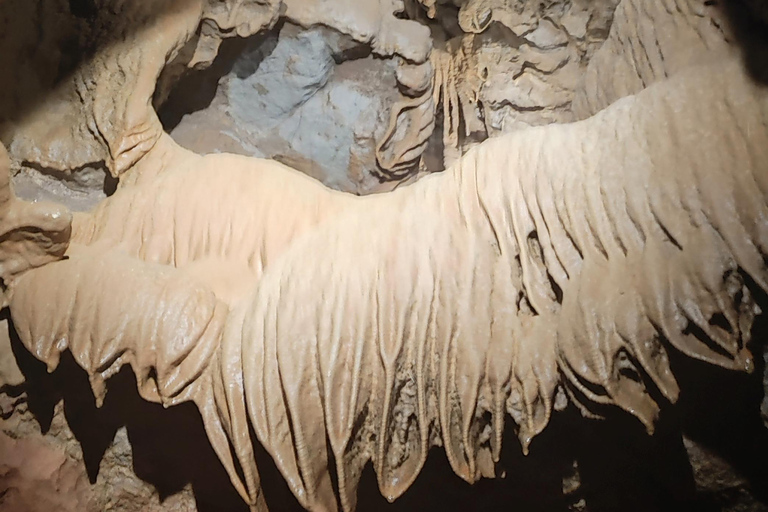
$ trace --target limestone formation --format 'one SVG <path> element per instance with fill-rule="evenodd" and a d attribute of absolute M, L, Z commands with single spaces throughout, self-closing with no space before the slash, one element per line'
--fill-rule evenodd
<path fill-rule="evenodd" d="M 577 118 L 584 118 L 601 110 L 622 97 L 633 94 L 656 82 L 664 79 L 691 66 L 695 66 L 732 50 L 729 41 L 732 37 L 722 8 L 717 3 L 689 0 L 674 2 L 678 13 L 671 17 L 663 2 L 650 2 L 642 0 L 621 1 L 615 13 L 615 19 L 609 36 L 590 62 L 582 86 L 574 99 L 573 109 Z M 643 19 L 647 30 L 637 31 L 637 22 Z"/>
<path fill-rule="evenodd" d="M 2 7 L 3 69 L 14 70 L 3 77 L 3 99 L 0 134 L 15 161 L 51 172 L 73 173 L 86 168 L 101 168 L 116 176 L 128 169 L 150 149 L 162 132 L 162 127 L 150 104 L 157 80 L 167 61 L 175 56 L 197 27 L 202 6 L 200 0 L 175 0 L 160 4 L 150 1 L 125 2 L 108 0 L 96 2 L 86 11 L 71 11 L 67 1 L 13 1 Z M 26 58 L 31 49 L 34 59 Z M 13 26 L 23 22 L 25 27 Z"/>
<path fill-rule="evenodd" d="M 0 34 L 2 47 L 21 49 L 33 39 L 45 42 L 31 60 L 0 51 L 7 67 L 19 69 L 0 104 L 0 135 L 11 153 L 0 146 L 0 280 L 4 311 L 0 327 L 0 510 L 286 510 L 366 510 L 373 492 L 413 510 L 408 491 L 431 474 L 444 489 L 454 474 L 470 485 L 505 477 L 508 488 L 531 476 L 509 461 L 525 453 L 556 486 L 528 491 L 537 507 L 548 510 L 651 509 L 695 505 L 702 495 L 737 494 L 761 511 L 759 456 L 768 443 L 764 424 L 765 315 L 768 293 L 768 80 L 761 74 L 764 19 L 752 1 L 737 7 L 686 0 L 419 1 L 177 0 L 167 3 L 106 1 L 10 3 L 0 11 L 59 28 L 16 38 Z M 166 134 L 155 109 L 178 100 L 179 88 L 206 75 L 219 83 L 211 104 L 183 118 Z M 94 169 L 112 173 L 95 208 L 71 214 L 63 205 L 19 200 L 14 191 L 35 184 L 49 196 L 72 202 L 72 189 L 92 187 Z M 610 443 L 638 444 L 629 464 L 652 460 L 645 501 L 623 491 L 632 477 L 617 467 Z M 45 52 L 68 39 L 75 49 L 92 40 L 92 52 Z M 581 447 L 575 433 L 599 429 L 611 433 Z M 722 411 L 719 431 L 699 419 Z M 606 483 L 594 485 L 595 466 L 602 464 Z M 725 455 L 709 443 L 726 436 Z"/>
<path fill-rule="evenodd" d="M 51 203 L 29 203 L 16 198 L 11 185 L 10 170 L 10 161 L 4 148 L 0 145 L 0 281 L 1 299 L 3 306 L 7 306 L 7 288 L 22 274 L 29 270 L 60 259 L 64 254 L 69 242 L 71 215 L 64 207 Z"/>
<path fill-rule="evenodd" d="M 299 169 L 332 188 L 354 193 L 368 193 L 382 187 L 376 151 L 377 141 L 408 145 L 409 141 L 402 131 L 395 134 L 395 128 L 407 128 L 404 122 L 393 123 L 391 138 L 385 135 L 391 116 L 398 114 L 395 104 L 406 101 L 398 91 L 396 66 L 394 62 L 370 55 L 347 59 L 348 52 L 358 52 L 359 44 L 327 28 L 318 26 L 305 29 L 286 22 L 276 34 L 270 34 L 265 42 L 255 41 L 238 56 L 230 73 L 221 78 L 213 101 L 205 109 L 185 115 L 171 131 L 171 136 L 184 147 L 203 153 L 225 151 L 244 155 L 273 158 Z M 406 175 L 412 171 L 413 161 L 401 163 L 396 156 L 389 167 L 401 167 Z M 429 122 L 434 119 L 431 103 L 425 107 Z M 393 152 L 381 153 L 382 159 Z"/>
<path fill-rule="evenodd" d="M 435 74 L 435 102 L 442 109 L 444 161 L 446 167 L 473 145 L 486 138 L 529 126 L 569 121 L 572 117 L 571 104 L 591 57 L 607 35 L 617 1 L 609 0 L 594 2 L 505 2 L 489 0 L 462 2 L 457 14 L 459 34 L 455 26 L 456 20 L 448 15 L 451 5 L 435 5 L 432 17 L 436 19 L 441 36 L 432 57 Z"/>
<path fill-rule="evenodd" d="M 723 367 L 750 371 L 755 363 L 746 347 L 758 307 L 753 297 L 768 287 L 761 251 L 766 243 L 764 226 L 751 221 L 766 214 L 761 191 L 766 168 L 733 166 L 735 162 L 764 162 L 767 95 L 746 80 L 737 62 L 724 73 L 709 65 L 654 87 L 579 124 L 527 131 L 488 141 L 464 157 L 448 172 L 387 195 L 355 200 L 331 196 L 320 187 L 279 186 L 259 193 L 273 198 L 284 190 L 298 195 L 295 204 L 330 217 L 311 216 L 316 228 L 298 228 L 289 214 L 247 213 L 250 175 L 295 180 L 291 171 L 246 159 L 201 162 L 198 172 L 174 155 L 170 160 L 185 167 L 183 183 L 163 185 L 171 170 L 122 189 L 93 214 L 75 218 L 70 259 L 26 273 L 13 288 L 11 312 L 22 343 L 53 370 L 66 348 L 88 372 L 98 402 L 104 399 L 105 381 L 127 362 L 134 367 L 142 397 L 168 406 L 192 400 L 201 411 L 210 439 L 240 493 L 254 508 L 265 508 L 248 433 L 251 427 L 304 507 L 315 510 L 354 509 L 357 481 L 366 462 L 372 458 L 383 495 L 395 500 L 417 476 L 430 445 L 441 443 L 455 472 L 468 481 L 495 474 L 506 413 L 512 416 L 524 452 L 547 424 L 553 409 L 572 401 L 588 416 L 599 415 L 600 406 L 613 404 L 636 416 L 651 433 L 660 409 L 660 398 L 676 402 L 679 390 L 666 353 L 672 349 Z M 734 145 L 697 153 L 693 127 L 722 126 L 730 119 L 754 129 Z M 203 196 L 214 194 L 233 206 L 232 214 L 204 214 Z M 231 192 L 212 190 L 204 175 L 219 167 L 233 174 L 224 181 Z M 658 123 L 672 98 L 683 102 L 674 123 L 660 131 Z M 678 179 L 693 185 L 696 194 L 682 202 L 674 197 Z M 732 210 L 733 199 L 711 200 L 728 190 L 744 210 Z M 264 226 L 235 227 L 239 221 L 264 219 Z M 234 171 L 248 165 L 266 166 L 257 174 Z M 689 169 L 685 178 L 665 172 L 668 168 Z M 337 468 L 338 492 L 331 484 L 330 467 Z M 52 308 L 38 307 L 42 296 L 50 297 Z M 270 226 L 280 226 L 277 240 L 268 236 Z M 585 220 L 574 221 L 575 211 L 590 212 Z M 232 232 L 249 232 L 254 236 L 232 238 Z M 630 197 L 630 190 L 645 190 L 647 195 Z M 294 207 L 297 222 L 308 217 Z M 376 230 L 362 227 L 378 218 Z M 699 89 L 701 79 L 713 87 Z"/>
<path fill-rule="evenodd" d="M 424 66 L 432 46 L 428 29 L 416 22 L 395 17 L 398 3 L 389 1 L 347 2 L 337 0 L 330 10 L 327 3 L 268 0 L 175 0 L 171 2 L 105 0 L 76 2 L 35 0 L 30 2 L 14 0 L 3 5 L 0 15 L 4 69 L 16 70 L 0 81 L 0 139 L 8 147 L 16 167 L 25 170 L 22 178 L 31 196 L 47 194 L 34 191 L 57 186 L 46 183 L 45 174 L 57 174 L 67 182 L 74 182 L 73 205 L 82 203 L 85 210 L 95 200 L 82 196 L 87 192 L 96 199 L 102 199 L 106 172 L 117 177 L 148 152 L 164 130 L 154 110 L 162 106 L 181 76 L 211 66 L 224 39 L 245 38 L 265 32 L 281 19 L 307 27 L 323 26 L 381 57 L 390 58 L 401 71 L 391 71 L 392 81 L 379 82 L 378 95 L 395 97 L 385 105 L 375 105 L 376 97 L 365 98 L 356 108 L 386 111 L 373 117 L 389 120 L 388 108 L 404 98 L 397 93 L 399 76 L 404 89 L 412 88 L 414 82 L 424 84 L 417 92 L 427 100 L 420 110 L 398 109 L 392 116 L 397 127 L 380 143 L 372 126 L 388 123 L 368 121 L 363 137 L 375 139 L 364 145 L 367 153 L 350 155 L 353 161 L 343 172 L 362 166 L 364 175 L 373 173 L 385 180 L 411 176 L 425 147 L 423 119 L 432 124 L 434 113 L 430 92 L 425 90 L 431 83 L 430 68 Z M 332 108 L 355 109 L 355 105 L 331 103 Z M 310 160 L 303 167 L 309 170 L 314 163 Z M 19 19 L 26 25 L 14 28 Z"/>

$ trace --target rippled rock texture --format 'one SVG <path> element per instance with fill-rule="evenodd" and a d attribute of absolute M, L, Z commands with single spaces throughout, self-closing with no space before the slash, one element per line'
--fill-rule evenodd
<path fill-rule="evenodd" d="M 106 246 L 184 273 L 179 285 L 138 266 L 119 266 L 89 290 L 104 294 L 103 302 L 140 296 L 120 288 L 139 276 L 162 291 L 187 286 L 234 308 L 249 282 L 259 280 L 276 263 L 286 276 L 301 276 L 305 266 L 281 268 L 282 249 L 330 222 L 329 237 L 308 244 L 306 260 L 320 269 L 301 283 L 317 278 L 341 260 L 317 263 L 336 239 L 336 218 L 352 219 L 354 242 L 385 228 L 393 241 L 372 258 L 398 246 L 412 227 L 426 240 L 446 233 L 435 218 L 468 217 L 447 195 L 429 212 L 428 195 L 387 208 L 328 190 L 272 162 L 233 158 L 222 153 L 277 160 L 336 190 L 355 195 L 386 194 L 480 154 L 469 152 L 485 140 L 591 118 L 607 109 L 632 112 L 638 93 L 714 64 L 739 60 L 750 79 L 765 88 L 768 10 L 760 0 L 709 1 L 699 0 L 326 0 L 5 0 L 0 5 L 0 139 L 10 156 L 0 155 L 0 295 L 6 307 L 11 286 L 24 273 L 51 265 L 75 265 L 85 281 L 112 260 L 67 249 L 75 225 L 75 244 Z M 20 339 L 5 308 L 0 325 L 0 511 L 247 511 L 246 498 L 284 511 L 357 500 L 357 510 L 499 510 L 499 506 L 545 512 L 636 510 L 768 511 L 768 363 L 765 322 L 758 309 L 738 313 L 755 318 L 744 375 L 694 362 L 678 353 L 665 361 L 674 377 L 655 375 L 660 388 L 679 386 L 680 395 L 647 389 L 659 403 L 652 437 L 637 421 L 559 389 L 544 391 L 548 406 L 509 391 L 503 405 L 510 414 L 499 453 L 477 457 L 472 473 L 455 460 L 468 446 L 451 444 L 465 427 L 487 447 L 491 434 L 489 403 L 482 400 L 467 414 L 484 427 L 476 432 L 452 417 L 432 421 L 456 426 L 444 439 L 430 429 L 423 444 L 433 446 L 423 468 L 405 464 L 416 452 L 414 410 L 432 418 L 438 406 L 418 404 L 409 366 L 392 376 L 397 392 L 382 443 L 356 437 L 347 446 L 367 446 L 365 453 L 343 452 L 350 467 L 378 451 L 386 455 L 360 470 L 359 486 L 343 496 L 332 455 L 316 451 L 325 480 L 301 477 L 285 483 L 285 463 L 298 455 L 273 439 L 257 439 L 253 424 L 226 425 L 230 443 L 253 443 L 252 458 L 221 456 L 228 437 L 211 438 L 210 418 L 238 413 L 185 404 L 168 408 L 143 400 L 153 392 L 135 385 L 158 380 L 140 361 L 120 369 L 121 356 L 89 367 L 83 350 L 53 362 L 61 340 Z M 523 237 L 525 289 L 548 289 L 542 303 L 562 303 L 557 247 L 549 247 L 544 224 Z M 523 221 L 514 228 L 517 237 L 554 210 L 536 194 L 563 184 L 541 180 L 507 210 L 483 210 L 491 226 L 498 211 Z M 715 136 L 694 130 L 674 142 L 683 145 L 701 135 L 736 156 L 730 172 L 758 169 L 739 145 L 761 128 L 757 123 Z M 219 231 L 195 229 L 198 224 L 164 223 L 164 215 L 186 208 L 203 217 L 223 218 L 229 252 L 210 249 Z M 590 170 L 589 149 L 538 160 L 512 143 L 518 157 L 546 168 Z M 754 207 L 751 194 L 729 204 L 708 204 L 714 219 L 694 219 L 702 231 Z M 761 286 L 746 280 L 753 297 L 727 288 L 747 304 L 768 305 Z M 622 359 L 609 379 L 649 380 Z M 626 168 L 638 169 L 657 156 L 631 146 Z M 261 478 L 257 496 L 234 486 L 257 467 Z M 349 269 L 363 263 L 374 242 L 346 251 Z M 559 351 L 557 371 L 525 382 L 561 378 L 564 362 L 583 353 Z M 704 328 L 735 334 L 730 318 L 712 316 Z M 240 361 L 229 366 L 227 394 L 242 385 Z M 459 235 L 431 259 L 470 249 Z M 652 234 L 675 246 L 675 226 L 662 226 Z M 576 224 L 598 207 L 556 215 Z M 522 292 L 508 303 L 535 318 Z M 558 412 L 543 432 L 536 431 L 543 410 Z M 674 112 L 688 97 L 667 95 L 666 108 Z M 611 291 L 599 271 L 587 287 Z M 703 359 L 724 356 L 710 338 Z M 588 240 L 603 238 L 602 225 L 580 233 Z M 754 218 L 748 228 L 764 235 L 765 218 Z M 118 308 L 106 328 L 129 322 Z M 52 279 L 42 293 L 66 287 L 65 279 Z M 46 296 L 27 302 L 38 308 L 55 307 Z M 623 197 L 599 194 L 606 210 Z M 401 468 L 419 477 L 411 485 L 398 477 Z M 706 333 L 686 328 L 685 334 L 705 344 Z M 525 170 L 510 164 L 501 175 L 523 176 Z M 336 285 L 324 287 L 310 298 L 331 297 Z M 616 404 L 636 403 L 611 388 Z M 681 198 L 694 184 L 682 181 L 676 186 Z M 307 496 L 313 485 L 324 488 L 321 498 Z M 93 217 L 70 216 L 101 205 Z M 615 256 L 619 251 L 611 245 L 593 250 Z M 458 391 L 445 402 L 462 409 Z M 427 213 L 393 224 L 408 211 Z M 494 233 L 495 246 L 501 254 L 504 234 Z M 623 407 L 644 420 L 645 408 Z M 673 130 L 677 117 L 654 127 Z M 709 72 L 702 90 L 721 78 Z M 307 444 L 326 446 L 320 433 Z M 731 95 L 722 110 L 740 106 Z M 283 397 L 277 386 L 264 396 Z M 587 310 L 600 294 L 581 302 Z M 32 354 L 24 346 L 51 348 Z M 470 486 L 465 480 L 494 475 Z M 212 253 L 195 262 L 196 251 Z M 688 168 L 668 169 L 683 177 Z M 77 323 L 56 323 L 54 331 Z M 586 363 L 573 372 L 592 371 Z"/>

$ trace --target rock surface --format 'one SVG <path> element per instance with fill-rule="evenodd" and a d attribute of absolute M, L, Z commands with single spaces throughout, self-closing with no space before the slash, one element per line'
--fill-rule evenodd
<path fill-rule="evenodd" d="M 399 97 L 394 67 L 391 62 L 369 56 L 335 64 L 344 54 L 346 41 L 337 33 L 321 27 L 304 30 L 286 23 L 280 32 L 244 51 L 233 64 L 232 71 L 220 80 L 217 94 L 208 108 L 185 116 L 170 133 L 181 145 L 200 153 L 227 152 L 276 159 L 303 171 L 333 188 L 354 193 L 366 193 L 380 189 L 380 182 L 375 176 L 375 141 L 382 136 L 389 120 L 390 110 Z"/>
<path fill-rule="evenodd" d="M 625 0 L 617 7 L 608 38 L 596 53 L 589 65 L 584 80 L 573 101 L 573 110 L 576 118 L 584 118 L 601 110 L 620 98 L 636 93 L 654 83 L 718 55 L 726 54 L 731 50 L 729 30 L 723 7 L 717 2 L 706 2 L 698 0 L 676 1 L 676 16 L 669 16 L 668 6 L 664 3 L 644 0 Z M 637 29 L 641 22 L 644 30 Z"/>
<path fill-rule="evenodd" d="M 583 80 L 587 64 L 608 34 L 617 0 L 525 2 L 513 3 L 495 0 L 473 0 L 462 3 L 458 12 L 449 4 L 437 4 L 434 27 L 438 43 L 433 58 L 436 69 L 436 103 L 442 106 L 444 161 L 446 166 L 480 140 L 527 127 L 571 120 L 573 99 Z M 458 32 L 454 15 L 458 17 Z"/>
<path fill-rule="evenodd" d="M 35 439 L 29 437 L 22 439 L 14 439 L 0 432 L 0 451 L 3 455 L 0 461 L 0 509 L 7 510 L 38 512 L 57 510 L 64 512 L 87 511 L 98 510 L 90 504 L 90 485 L 81 470 L 59 449 L 53 447 L 41 438 Z"/>
<path fill-rule="evenodd" d="M 663 3 L 652 0 L 554 0 L 514 3 L 500 0 L 422 1 L 424 8 L 409 2 L 418 44 L 409 45 L 375 24 L 358 32 L 342 17 L 336 27 L 316 26 L 330 21 L 296 2 L 288 2 L 287 20 L 270 33 L 253 36 L 275 23 L 281 7 L 274 1 L 212 0 L 208 2 L 177 1 L 151 23 L 146 19 L 150 3 L 138 2 L 124 15 L 96 16 L 93 9 L 125 5 L 119 1 L 7 0 L 0 9 L 0 65 L 13 72 L 0 81 L 0 139 L 10 147 L 17 195 L 30 200 L 57 200 L 76 210 L 87 210 L 115 190 L 115 176 L 142 156 L 163 131 L 152 106 L 177 105 L 160 113 L 181 118 L 165 126 L 179 143 L 200 153 L 228 152 L 273 158 L 301 170 L 333 188 L 358 194 L 389 190 L 400 183 L 382 178 L 377 149 L 402 98 L 431 96 L 421 113 L 396 128 L 398 137 L 421 154 L 424 137 L 438 119 L 420 170 L 440 170 L 480 140 L 532 126 L 583 118 L 696 62 L 696 55 L 730 51 L 731 33 L 715 1 L 679 0 L 680 16 L 668 23 Z M 243 506 L 206 439 L 198 413 L 190 408 L 166 411 L 138 399 L 130 372 L 115 376 L 104 408 L 96 409 L 84 374 L 70 365 L 51 376 L 20 354 L 4 320 L 0 333 L 0 511 L 39 510 L 187 511 L 242 510 Z M 371 475 L 364 479 L 360 498 L 365 510 L 408 510 L 437 503 L 443 508 L 496 510 L 495 498 L 546 510 L 601 510 L 628 489 L 597 482 L 588 464 L 569 452 L 553 471 L 541 457 L 523 468 L 521 478 L 534 490 L 520 495 L 503 481 L 466 487 L 448 471 L 444 459 L 433 463 L 420 483 L 390 508 L 381 500 Z M 656 476 L 668 466 L 692 478 L 700 510 L 767 511 L 765 494 L 743 472 L 743 466 L 693 438 L 682 440 L 689 468 L 679 462 L 667 465 L 657 445 L 642 470 L 630 491 L 653 502 L 658 493 Z M 185 100 L 199 92 L 183 88 L 205 66 L 215 71 L 211 96 L 186 113 Z M 420 67 L 417 78 L 403 79 L 404 69 L 425 59 L 434 41 L 430 72 Z M 768 352 L 764 349 L 762 421 L 768 426 Z M 394 24 L 396 2 L 367 2 Z M 221 57 L 232 47 L 239 50 L 223 65 Z M 104 50 L 116 32 L 125 39 Z M 142 30 L 124 32 L 126 19 Z M 408 90 L 407 84 L 425 80 L 431 83 Z M 429 27 L 433 41 L 424 42 L 424 27 Z M 763 5 L 752 1 L 756 13 Z"/>
<path fill-rule="evenodd" d="M 0 12 L 0 44 L 3 49 L 0 64 L 4 70 L 15 70 L 0 78 L 0 138 L 16 163 L 65 175 L 84 168 L 104 169 L 117 177 L 150 149 L 163 129 L 150 103 L 159 76 L 169 58 L 173 58 L 197 27 L 201 14 L 202 0 L 173 0 L 168 2 L 103 0 L 96 2 L 68 2 L 64 0 L 14 0 L 4 3 Z"/>

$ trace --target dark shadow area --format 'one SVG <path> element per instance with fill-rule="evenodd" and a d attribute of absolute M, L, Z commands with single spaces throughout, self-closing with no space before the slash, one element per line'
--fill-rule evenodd
<path fill-rule="evenodd" d="M 529 456 L 523 455 L 511 422 L 505 433 L 501 458 L 495 479 L 482 479 L 473 485 L 466 483 L 453 472 L 443 449 L 438 447 L 432 449 L 424 467 L 413 485 L 396 501 L 390 503 L 380 494 L 376 477 L 370 462 L 366 467 L 358 488 L 357 510 L 369 512 L 401 512 L 421 510 L 456 512 L 490 512 L 500 510 L 519 510 L 527 512 L 563 512 L 580 509 L 584 499 L 590 512 L 608 512 L 623 511 L 636 512 L 705 510 L 695 492 L 694 480 L 680 432 L 671 426 L 654 436 L 648 436 L 637 420 L 619 412 L 605 421 L 586 420 L 573 407 L 555 416 L 542 434 L 534 440 Z M 259 446 L 256 456 L 270 510 L 298 512 L 302 510 L 278 473 L 270 457 Z M 564 478 L 569 482 L 580 482 L 580 487 L 564 493 Z M 578 476 L 574 470 L 574 460 L 578 463 Z"/>
<path fill-rule="evenodd" d="M 249 510 L 231 484 L 229 478 L 209 442 L 198 410 L 191 402 L 166 409 L 160 405 L 145 401 L 138 395 L 134 373 L 127 366 L 108 381 L 108 392 L 102 408 L 96 407 L 86 372 L 78 366 L 68 351 L 63 354 L 60 365 L 54 373 L 48 374 L 44 365 L 25 350 L 14 331 L 12 338 L 13 349 L 20 367 L 26 378 L 26 389 L 29 408 L 45 433 L 50 428 L 56 402 L 63 400 L 65 417 L 71 430 L 81 447 L 86 470 L 91 482 L 95 482 L 106 452 L 113 442 L 117 430 L 125 425 L 130 444 L 134 471 L 139 478 L 155 487 L 162 500 L 191 484 L 198 510 L 202 512 L 245 512 Z"/>
<path fill-rule="evenodd" d="M 179 124 L 184 115 L 207 108 L 215 98 L 220 79 L 232 72 L 239 57 L 245 53 L 251 53 L 257 49 L 261 50 L 261 59 L 265 58 L 274 48 L 282 23 L 279 23 L 270 31 L 247 38 L 232 38 L 226 39 L 221 43 L 218 54 L 210 66 L 202 70 L 187 70 L 183 76 L 174 84 L 168 97 L 157 112 L 165 131 L 169 132 Z"/>
<path fill-rule="evenodd" d="M 51 68 L 52 56 L 42 53 L 37 47 L 36 35 L 23 33 L 13 35 L 19 38 L 29 37 L 29 42 L 24 49 L 28 51 L 29 57 L 22 61 L 24 70 L 4 70 L 19 81 L 6 80 L 0 81 L 0 95 L 14 97 L 17 101 L 6 104 L 6 110 L 0 113 L 0 119 L 21 120 L 40 105 L 44 104 L 50 95 L 65 82 L 71 79 L 78 68 L 96 55 L 99 50 L 113 45 L 138 32 L 145 30 L 154 20 L 134 16 L 135 23 L 131 26 L 116 28 L 105 13 L 110 13 L 115 21 L 119 19 L 125 6 L 99 8 L 93 0 L 68 0 L 69 12 L 56 13 L 62 16 L 62 26 L 70 25 L 82 27 L 83 33 L 61 31 L 44 35 L 57 43 L 58 62 L 54 73 Z M 0 4 L 0 21 L 15 14 L 39 14 L 43 9 L 34 10 L 34 3 L 29 0 L 3 0 Z M 178 2 L 154 2 L 155 17 L 164 17 L 172 14 L 183 5 Z M 35 88 L 30 88 L 22 80 L 35 75 Z M 198 0 L 182 0 L 194 5 Z M 9 21 L 7 26 L 12 28 L 13 22 Z M 0 47 L 0 52 L 8 51 Z M 40 27 L 41 32 L 46 27 Z"/>
<path fill-rule="evenodd" d="M 392 511 L 432 510 L 489 512 L 504 509 L 543 512 L 558 512 L 579 509 L 585 500 L 589 512 L 693 510 L 697 502 L 692 473 L 679 431 L 673 429 L 660 435 L 649 437 L 637 420 L 622 413 L 616 413 L 604 421 L 587 420 L 573 407 L 554 415 L 550 424 L 533 442 L 528 456 L 524 456 L 509 418 L 497 478 L 482 480 L 471 486 L 453 473 L 442 448 L 434 448 L 422 472 L 412 487 L 393 504 L 388 504 L 378 491 L 375 475 L 369 465 L 359 488 L 359 510 Z M 564 492 L 564 481 L 566 485 L 580 483 L 578 488 Z M 576 461 L 578 474 L 573 470 Z"/>
<path fill-rule="evenodd" d="M 741 52 L 747 70 L 755 81 L 768 86 L 768 3 L 764 0 L 708 0 L 707 5 L 719 4 L 727 18 L 730 29 Z"/>
<path fill-rule="evenodd" d="M 443 447 L 432 448 L 423 469 L 413 485 L 398 499 L 391 504 L 379 493 L 377 481 L 371 465 L 367 466 L 358 490 L 358 510 L 365 511 L 400 512 L 421 510 L 470 511 L 487 512 L 504 509 L 537 512 L 567 512 L 567 502 L 562 490 L 562 477 L 572 465 L 571 451 L 556 425 L 535 439 L 529 457 L 523 455 L 515 433 L 510 427 L 513 422 L 507 421 L 500 461 L 496 470 L 497 478 L 480 480 L 473 485 L 468 484 L 452 471 Z"/>
<path fill-rule="evenodd" d="M 650 437 L 636 418 L 623 413 L 614 413 L 602 421 L 587 420 L 574 417 L 570 424 L 576 428 L 572 438 L 576 448 L 582 485 L 581 494 L 587 503 L 589 512 L 634 511 L 694 510 L 696 500 L 694 476 L 678 429 L 659 425 L 655 434 Z"/>
<path fill-rule="evenodd" d="M 753 355 L 754 368 L 751 373 L 729 371 L 709 364 L 676 354 L 673 360 L 673 370 L 681 386 L 681 398 L 673 411 L 686 435 L 722 458 L 749 482 L 749 492 L 768 508 L 768 430 L 763 422 L 760 408 L 764 395 L 763 380 L 765 365 L 762 355 L 768 339 L 768 317 L 763 313 L 756 318 L 751 335 L 752 342 L 748 347 Z M 755 283 L 748 279 L 748 287 L 763 311 L 768 311 L 768 297 Z"/>
<path fill-rule="evenodd" d="M 92 18 L 98 14 L 98 7 L 95 2 L 95 0 L 69 0 L 70 12 L 75 16 L 81 18 Z"/>

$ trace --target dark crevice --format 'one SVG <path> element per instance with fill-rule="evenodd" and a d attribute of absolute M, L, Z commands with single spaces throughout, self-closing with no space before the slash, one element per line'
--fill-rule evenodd
<path fill-rule="evenodd" d="M 682 332 L 682 334 L 687 336 L 689 335 L 693 336 L 704 345 L 717 354 L 731 361 L 733 360 L 733 355 L 722 347 L 709 336 L 706 333 L 701 327 L 692 320 L 688 318 L 688 322 L 685 328 Z"/>
<path fill-rule="evenodd" d="M 96 16 L 98 12 L 98 8 L 94 0 L 69 0 L 70 13 L 79 18 L 92 18 Z"/>
<path fill-rule="evenodd" d="M 656 218 L 657 223 L 667 239 L 671 243 L 679 250 L 682 251 L 683 249 L 681 245 L 676 238 L 675 238 L 658 218 Z"/>
<path fill-rule="evenodd" d="M 730 0 L 719 4 L 727 18 L 729 26 L 737 44 L 741 51 L 742 58 L 750 75 L 759 83 L 768 84 L 768 4 L 763 0 Z"/>
<path fill-rule="evenodd" d="M 712 315 L 709 320 L 710 325 L 721 329 L 729 334 L 733 334 L 733 328 L 723 313 L 718 312 Z"/>
<path fill-rule="evenodd" d="M 282 24 L 265 33 L 247 38 L 230 38 L 222 41 L 217 56 L 210 66 L 202 70 L 187 70 L 173 87 L 164 103 L 158 108 L 158 115 L 165 131 L 169 132 L 179 124 L 185 115 L 202 110 L 210 106 L 216 95 L 220 79 L 233 72 L 240 78 L 244 78 L 254 73 L 262 61 L 275 47 L 279 30 Z M 259 55 L 256 59 L 239 60 L 240 56 L 248 52 Z"/>
<path fill-rule="evenodd" d="M 106 164 L 103 160 L 84 164 L 80 166 L 65 170 L 47 167 L 32 161 L 25 160 L 20 163 L 21 167 L 25 167 L 36 171 L 43 175 L 54 178 L 60 181 L 80 185 L 78 178 L 79 175 L 90 170 L 95 170 L 102 171 L 108 175 Z"/>
<path fill-rule="evenodd" d="M 615 360 L 615 364 L 618 369 L 618 374 L 637 383 L 645 385 L 645 380 L 641 374 L 640 365 L 630 357 L 626 350 L 622 349 L 617 352 Z"/>
<path fill-rule="evenodd" d="M 563 292 L 561 287 L 557 283 L 549 272 L 546 274 L 553 292 L 555 299 L 558 304 L 562 305 L 563 299 Z"/>
<path fill-rule="evenodd" d="M 103 187 L 103 191 L 106 196 L 110 196 L 116 192 L 119 181 L 118 179 L 110 174 L 112 173 L 106 173 Z"/>

